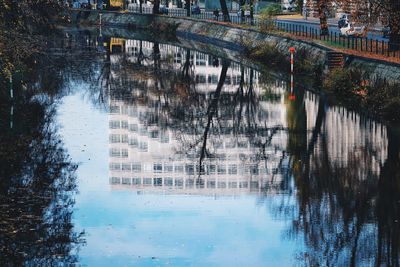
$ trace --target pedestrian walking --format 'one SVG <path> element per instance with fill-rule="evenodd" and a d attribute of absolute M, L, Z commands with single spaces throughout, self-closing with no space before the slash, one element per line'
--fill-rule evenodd
<path fill-rule="evenodd" d="M 219 12 L 218 8 L 216 8 L 213 13 L 214 13 L 215 19 L 217 22 L 219 19 Z"/>

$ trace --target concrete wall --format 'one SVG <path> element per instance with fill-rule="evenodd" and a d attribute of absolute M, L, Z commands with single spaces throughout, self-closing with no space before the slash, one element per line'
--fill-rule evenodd
<path fill-rule="evenodd" d="M 398 64 L 391 63 L 375 60 L 367 60 L 359 58 L 353 58 L 350 63 L 348 67 L 356 69 L 360 69 L 364 70 L 372 75 L 372 78 L 380 77 L 384 77 L 387 81 L 398 82 L 400 82 L 400 65 Z"/>

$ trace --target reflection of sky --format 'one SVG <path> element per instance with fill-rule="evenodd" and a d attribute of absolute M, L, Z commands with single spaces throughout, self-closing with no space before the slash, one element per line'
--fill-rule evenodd
<path fill-rule="evenodd" d="M 61 133 L 64 137 L 65 144 L 74 162 L 81 162 L 78 172 L 80 192 L 76 200 L 74 219 L 77 231 L 85 230 L 87 244 L 81 249 L 80 256 L 83 264 L 89 266 L 157 266 L 161 265 L 182 266 L 291 266 L 300 243 L 289 241 L 284 236 L 284 230 L 288 228 L 285 222 L 274 219 L 267 208 L 275 197 L 268 197 L 262 205 L 257 205 L 257 196 L 220 197 L 216 198 L 211 196 L 139 194 L 134 192 L 118 191 L 111 191 L 108 179 L 108 114 L 100 112 L 80 94 L 65 97 L 59 111 L 59 121 L 62 126 Z"/>

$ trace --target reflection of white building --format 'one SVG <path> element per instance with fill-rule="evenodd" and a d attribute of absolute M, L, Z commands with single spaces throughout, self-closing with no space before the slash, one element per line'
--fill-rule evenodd
<path fill-rule="evenodd" d="M 221 60 L 216 57 L 195 51 L 190 51 L 190 67 L 194 72 L 197 92 L 215 91 L 215 87 L 218 83 L 221 70 Z M 125 43 L 125 49 L 131 60 L 136 62 L 141 50 L 143 59 L 143 65 L 152 65 L 153 63 L 154 44 L 151 42 L 135 40 L 127 40 Z M 168 66 L 172 67 L 178 71 L 186 61 L 188 50 L 180 47 L 166 44 L 159 44 L 159 48 L 161 52 L 160 60 L 168 62 Z M 226 76 L 224 90 L 233 92 L 237 90 L 237 86 L 240 84 L 241 72 L 240 65 L 236 63 L 232 62 Z M 254 84 L 258 86 L 259 73 L 254 71 Z M 251 69 L 245 68 L 245 75 L 249 75 Z"/>
<path fill-rule="evenodd" d="M 241 192 L 257 192 L 264 189 L 273 192 L 281 190 L 282 174 L 278 171 L 283 155 L 286 146 L 287 134 L 283 131 L 279 131 L 272 137 L 271 142 L 266 145 L 264 155 L 260 151 L 260 147 L 254 143 L 252 139 L 240 133 L 234 134 L 232 130 L 234 122 L 232 118 L 220 118 L 223 129 L 217 132 L 211 130 L 207 142 L 213 157 L 205 160 L 201 171 L 199 164 L 199 151 L 190 147 L 202 140 L 203 128 L 197 130 L 166 126 L 159 118 L 163 115 L 162 104 L 150 90 L 147 103 L 135 102 L 129 104 L 121 100 L 110 100 L 109 124 L 110 160 L 110 182 L 114 188 L 122 187 L 136 189 L 167 190 L 189 193 L 220 193 L 233 194 Z M 197 52 L 191 52 L 191 61 L 193 74 L 197 83 L 196 90 L 199 94 L 210 95 L 215 91 L 221 69 L 221 64 L 216 66 L 214 57 Z M 254 121 L 265 128 L 280 127 L 286 127 L 286 110 L 283 100 L 284 89 L 278 85 L 271 89 L 280 98 L 272 102 L 262 101 L 258 102 L 258 111 L 255 115 Z M 231 95 L 237 90 L 242 73 L 247 87 L 250 82 L 250 76 L 258 99 L 263 92 L 263 88 L 258 81 L 259 74 L 255 72 L 251 73 L 248 69 L 241 70 L 237 64 L 231 64 L 222 94 Z M 179 69 L 184 63 L 187 50 L 168 45 L 160 45 L 161 59 L 170 59 L 172 63 L 167 66 Z M 127 40 L 125 50 L 130 60 L 136 61 L 139 51 L 139 41 Z M 153 47 L 151 43 L 141 42 L 142 50 L 144 56 L 150 58 L 153 52 Z M 266 136 L 270 133 L 266 132 L 258 134 Z M 255 136 L 254 138 L 267 139 L 262 136 Z M 267 160 L 260 159 L 263 155 Z M 219 113 L 223 112 L 222 106 Z"/>
<path fill-rule="evenodd" d="M 174 136 L 175 132 L 169 129 L 163 130 L 156 125 L 148 126 L 139 118 L 145 113 L 149 112 L 148 107 L 127 106 L 121 101 L 112 101 L 112 110 L 110 117 L 110 180 L 111 184 L 123 184 L 140 188 L 148 186 L 172 189 L 213 189 L 238 191 L 243 190 L 247 191 L 254 190 L 258 191 L 262 186 L 271 186 L 278 185 L 281 181 L 280 173 L 275 175 L 282 152 L 276 151 L 272 146 L 267 152 L 271 158 L 265 165 L 256 158 L 258 148 L 253 147 L 246 137 L 236 138 L 232 136 L 210 136 L 210 144 L 217 155 L 216 159 L 206 161 L 202 174 L 198 180 L 199 168 L 198 155 L 191 154 L 185 155 L 179 151 L 181 137 Z M 286 140 L 281 136 L 277 136 L 275 141 L 279 140 Z M 273 176 L 276 181 L 271 181 Z M 192 138 L 189 134 L 186 138 Z"/>
<path fill-rule="evenodd" d="M 388 152 L 388 143 L 386 129 L 384 125 L 362 117 L 355 112 L 349 111 L 342 107 L 333 106 L 327 108 L 324 122 L 322 132 L 326 137 L 326 142 L 329 159 L 331 166 L 340 169 L 353 169 L 348 164 L 354 164 L 355 159 L 357 164 L 356 177 L 362 180 L 367 178 L 369 174 L 379 175 L 381 167 L 387 158 Z M 308 140 L 311 140 L 311 133 L 315 126 L 318 111 L 319 99 L 316 95 L 309 92 L 306 95 L 305 105 L 307 116 L 307 128 L 309 132 Z M 321 142 L 316 149 L 321 149 Z"/>

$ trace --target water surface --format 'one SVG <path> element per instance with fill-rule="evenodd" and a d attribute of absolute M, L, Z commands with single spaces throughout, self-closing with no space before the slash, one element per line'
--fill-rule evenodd
<path fill-rule="evenodd" d="M 327 99 L 296 86 L 292 90 L 286 71 L 256 71 L 251 63 L 240 63 L 221 56 L 204 53 L 179 41 L 157 42 L 144 39 L 122 39 L 117 36 L 72 30 L 48 45 L 56 60 L 49 67 L 61 73 L 60 94 L 56 105 L 47 105 L 48 122 L 38 122 L 40 135 L 24 128 L 19 131 L 33 140 L 16 152 L 17 158 L 3 157 L 3 162 L 22 162 L 3 169 L 3 177 L 42 177 L 44 172 L 53 183 L 54 187 L 39 186 L 54 199 L 42 204 L 42 212 L 35 213 L 48 233 L 53 228 L 47 223 L 59 217 L 61 228 L 46 245 L 37 245 L 38 250 L 26 250 L 27 246 L 44 239 L 42 232 L 21 242 L 2 223 L 2 232 L 7 238 L 3 246 L 12 246 L 21 253 L 8 252 L 2 247 L 2 261 L 28 265 L 66 263 L 88 266 L 384 266 L 399 265 L 399 137 L 397 129 L 342 107 L 331 105 Z M 19 156 L 35 150 L 38 162 L 53 149 L 52 160 L 41 165 L 40 172 L 31 172 L 38 164 L 30 164 Z M 4 211 L 10 210 L 6 197 L 13 185 L 3 183 Z M 39 250 L 50 245 L 61 249 L 48 253 L 47 262 Z M 2 136 L 4 142 L 10 139 L 16 127 L 13 120 L 13 131 Z M 10 115 L 5 113 L 4 127 L 9 128 Z M 36 140 L 49 142 L 40 150 Z M 27 217 L 22 225 L 31 225 L 31 220 Z M 26 171 L 21 167 L 23 161 L 28 167 Z M 33 194 L 31 198 L 38 202 L 37 195 Z M 38 103 L 49 101 L 42 97 Z"/>

